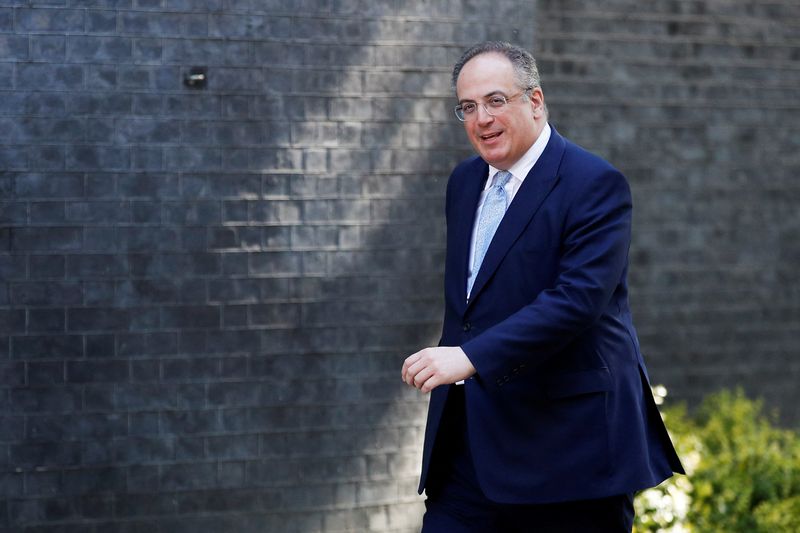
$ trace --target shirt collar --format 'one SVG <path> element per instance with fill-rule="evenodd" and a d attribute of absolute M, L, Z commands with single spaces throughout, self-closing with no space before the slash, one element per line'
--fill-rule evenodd
<path fill-rule="evenodd" d="M 523 181 L 545 149 L 551 135 L 551 128 L 547 122 L 545 126 L 537 139 L 520 159 L 513 165 L 508 170 L 514 178 L 521 182 Z M 492 184 L 492 178 L 500 169 L 489 165 L 489 179 L 486 180 L 484 190 L 489 189 Z"/>

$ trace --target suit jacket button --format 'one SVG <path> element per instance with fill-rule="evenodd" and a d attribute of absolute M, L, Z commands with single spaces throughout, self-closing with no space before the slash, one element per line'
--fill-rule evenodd
<path fill-rule="evenodd" d="M 463 331 L 467 332 L 471 330 L 471 325 L 469 322 L 465 322 L 463 326 Z"/>

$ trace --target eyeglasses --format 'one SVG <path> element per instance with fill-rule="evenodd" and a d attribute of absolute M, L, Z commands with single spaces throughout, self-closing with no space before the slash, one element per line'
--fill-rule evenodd
<path fill-rule="evenodd" d="M 480 104 L 489 115 L 495 116 L 504 112 L 508 103 L 514 99 L 527 93 L 531 89 L 529 88 L 517 94 L 509 97 L 501 95 L 494 95 L 489 98 L 486 103 L 479 103 L 470 101 L 458 104 L 454 109 L 455 114 L 459 121 L 463 122 L 473 120 L 478 117 L 478 107 Z"/>

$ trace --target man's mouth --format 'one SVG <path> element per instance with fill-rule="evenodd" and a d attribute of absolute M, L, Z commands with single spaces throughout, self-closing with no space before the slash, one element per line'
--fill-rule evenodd
<path fill-rule="evenodd" d="M 485 141 L 493 139 L 498 137 L 503 133 L 501 132 L 491 132 L 493 133 L 488 133 L 480 136 L 481 140 Z"/>

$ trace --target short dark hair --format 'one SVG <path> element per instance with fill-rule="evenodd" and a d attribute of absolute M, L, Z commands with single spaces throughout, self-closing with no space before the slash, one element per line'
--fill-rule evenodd
<path fill-rule="evenodd" d="M 527 90 L 541 87 L 541 82 L 535 59 L 531 53 L 524 49 L 506 42 L 498 41 L 487 41 L 473 46 L 464 52 L 460 59 L 455 64 L 452 75 L 452 85 L 455 89 L 460 72 L 467 62 L 477 56 L 487 53 L 498 53 L 503 55 L 512 63 L 520 89 Z"/>

